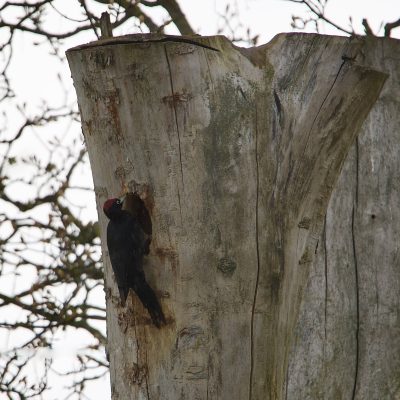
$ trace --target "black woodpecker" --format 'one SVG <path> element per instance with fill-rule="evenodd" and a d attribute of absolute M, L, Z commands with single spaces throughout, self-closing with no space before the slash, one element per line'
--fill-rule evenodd
<path fill-rule="evenodd" d="M 159 328 L 166 323 L 165 317 L 159 302 L 153 290 L 146 281 L 143 269 L 143 256 L 149 252 L 149 241 L 139 221 L 129 212 L 122 209 L 123 203 L 121 199 L 115 198 L 107 200 L 104 204 L 103 209 L 104 213 L 110 220 L 107 227 L 107 245 L 112 266 L 118 287 L 122 304 L 124 306 L 130 289 L 134 291 L 139 298 L 143 305 L 148 311 L 155 326 Z"/>

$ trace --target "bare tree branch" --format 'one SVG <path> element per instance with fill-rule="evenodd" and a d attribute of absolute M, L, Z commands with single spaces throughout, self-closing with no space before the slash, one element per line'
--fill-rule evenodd
<path fill-rule="evenodd" d="M 386 24 L 384 28 L 384 36 L 386 37 L 390 37 L 391 33 L 392 30 L 400 26 L 400 17 L 399 19 L 391 23 L 386 23 Z"/>
<path fill-rule="evenodd" d="M 362 24 L 364 27 L 365 34 L 368 36 L 375 36 L 367 20 L 367 19 L 364 18 L 362 21 Z"/>
<path fill-rule="evenodd" d="M 356 35 L 352 25 L 352 20 L 350 16 L 351 29 L 346 28 L 338 24 L 326 15 L 326 6 L 329 0 L 284 0 L 287 1 L 305 6 L 306 10 L 312 15 L 308 18 L 297 16 L 292 16 L 292 27 L 296 29 L 304 29 L 310 22 L 314 25 L 317 32 L 319 31 L 318 23 L 323 22 L 343 33 L 350 35 Z M 400 18 L 394 22 L 384 24 L 384 36 L 389 37 L 393 29 L 400 26 Z M 364 28 L 365 35 L 376 36 L 366 18 L 363 18 L 361 22 Z"/>
<path fill-rule="evenodd" d="M 312 22 L 316 26 L 316 30 L 319 30 L 318 26 L 318 22 L 321 21 L 325 22 L 329 25 L 346 34 L 351 35 L 354 33 L 353 30 L 349 30 L 337 24 L 332 20 L 327 17 L 325 13 L 325 8 L 328 0 L 284 0 L 290 2 L 304 5 L 308 11 L 310 11 L 312 16 L 308 20 L 297 16 L 292 16 L 292 27 L 298 29 L 303 29 L 308 23 Z M 302 22 L 302 26 L 297 23 Z"/>
<path fill-rule="evenodd" d="M 158 4 L 167 10 L 172 20 L 182 35 L 194 35 L 195 32 L 190 25 L 187 19 L 176 0 L 158 0 Z"/>

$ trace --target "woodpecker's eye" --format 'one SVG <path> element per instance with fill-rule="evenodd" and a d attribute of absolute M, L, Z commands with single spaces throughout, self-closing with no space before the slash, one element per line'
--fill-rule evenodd
<path fill-rule="evenodd" d="M 116 204 L 120 205 L 122 203 L 120 202 L 122 201 L 118 200 L 117 199 Z"/>

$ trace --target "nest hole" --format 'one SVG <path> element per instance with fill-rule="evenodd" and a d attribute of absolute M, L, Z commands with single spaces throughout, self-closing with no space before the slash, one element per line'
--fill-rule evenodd
<path fill-rule="evenodd" d="M 150 236 L 152 235 L 152 224 L 150 214 L 144 202 L 137 193 L 130 192 L 126 194 L 124 202 L 123 208 L 132 214 L 137 220 L 146 234 Z"/>

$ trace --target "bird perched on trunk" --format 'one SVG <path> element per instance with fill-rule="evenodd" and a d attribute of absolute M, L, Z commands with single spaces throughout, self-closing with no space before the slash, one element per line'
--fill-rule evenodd
<path fill-rule="evenodd" d="M 117 283 L 122 303 L 124 306 L 130 289 L 134 291 L 139 298 L 143 305 L 148 311 L 154 324 L 158 327 L 166 323 L 162 309 L 154 292 L 146 281 L 143 269 L 143 256 L 149 252 L 149 241 L 138 219 L 128 211 L 122 209 L 123 199 L 113 198 L 107 200 L 102 207 L 105 214 L 110 220 L 107 227 L 107 245 L 112 266 Z"/>

